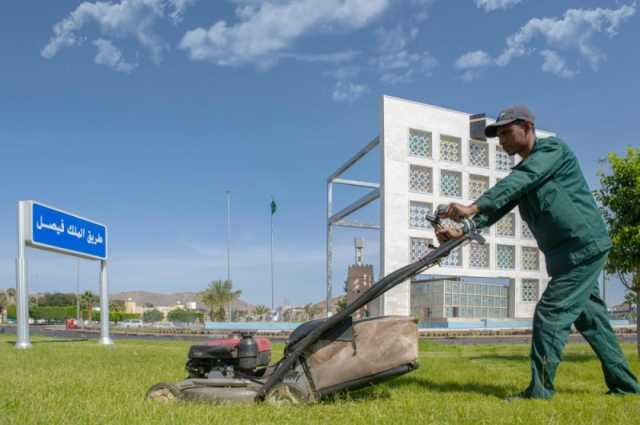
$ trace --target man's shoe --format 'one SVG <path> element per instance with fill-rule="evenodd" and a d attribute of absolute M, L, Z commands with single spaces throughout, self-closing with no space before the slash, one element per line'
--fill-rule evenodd
<path fill-rule="evenodd" d="M 526 391 L 522 391 L 520 392 L 515 394 L 507 397 L 506 396 L 505 401 L 510 402 L 522 400 L 528 400 L 532 398 L 527 394 L 527 392 Z"/>

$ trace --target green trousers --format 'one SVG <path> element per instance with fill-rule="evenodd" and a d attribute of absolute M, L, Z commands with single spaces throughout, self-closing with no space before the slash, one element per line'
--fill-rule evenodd
<path fill-rule="evenodd" d="M 598 277 L 601 272 L 607 257 L 606 253 L 581 264 L 564 274 L 553 276 L 536 307 L 534 316 L 531 354 L 532 380 L 524 395 L 531 398 L 550 399 L 554 393 L 554 380 L 557 368 L 572 325 L 581 333 L 595 352 L 601 363 L 606 384 L 611 393 L 624 394 L 632 393 L 640 394 L 640 387 L 624 356 L 608 319 L 606 307 L 599 295 Z"/>

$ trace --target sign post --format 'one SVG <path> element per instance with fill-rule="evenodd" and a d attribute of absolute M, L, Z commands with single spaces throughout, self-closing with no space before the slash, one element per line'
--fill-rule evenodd
<path fill-rule="evenodd" d="M 17 337 L 16 348 L 21 349 L 31 348 L 31 344 L 29 338 L 28 315 L 28 290 L 26 278 L 25 247 L 24 223 L 25 207 L 24 202 L 18 202 L 18 254 L 16 260 L 16 303 Z"/>
<path fill-rule="evenodd" d="M 107 226 L 35 201 L 18 201 L 18 255 L 16 260 L 17 338 L 16 348 L 23 349 L 31 347 L 28 324 L 28 286 L 26 268 L 25 247 L 27 246 L 74 256 L 82 258 L 100 261 L 100 293 L 101 315 L 101 331 L 99 343 L 105 345 L 114 344 L 109 335 L 108 285 L 107 276 Z"/>

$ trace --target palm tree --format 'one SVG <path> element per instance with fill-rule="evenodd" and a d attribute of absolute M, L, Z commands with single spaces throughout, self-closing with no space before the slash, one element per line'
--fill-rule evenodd
<path fill-rule="evenodd" d="M 15 288 L 9 288 L 6 290 L 6 294 L 8 298 L 8 304 L 13 305 L 11 304 L 15 304 L 16 291 Z"/>
<path fill-rule="evenodd" d="M 91 321 L 93 317 L 93 309 L 95 305 L 99 302 L 99 297 L 91 292 L 92 291 L 86 290 L 80 297 L 80 301 L 82 306 L 88 308 L 88 320 Z"/>
<path fill-rule="evenodd" d="M 338 301 L 336 303 L 336 313 L 339 312 L 340 312 L 346 308 L 348 304 L 346 295 L 339 297 Z"/>
<path fill-rule="evenodd" d="M 253 313 L 256 317 L 257 315 L 258 320 L 264 320 L 266 315 L 270 312 L 270 309 L 265 305 L 258 305 L 254 307 Z"/>
<path fill-rule="evenodd" d="M 226 308 L 240 297 L 242 290 L 233 291 L 232 282 L 228 280 L 223 281 L 219 280 L 211 282 L 207 288 L 199 294 L 201 301 L 210 308 L 209 314 L 211 320 L 215 320 L 216 311 L 221 309 L 226 310 Z M 225 313 L 226 318 L 230 316 Z"/>
<path fill-rule="evenodd" d="M 307 320 L 313 320 L 315 316 L 319 313 L 319 307 L 320 306 L 309 303 L 304 306 L 304 309 Z"/>
<path fill-rule="evenodd" d="M 7 307 L 9 303 L 9 299 L 6 293 L 0 293 L 0 325 L 2 322 L 3 324 L 6 319 L 6 313 Z"/>

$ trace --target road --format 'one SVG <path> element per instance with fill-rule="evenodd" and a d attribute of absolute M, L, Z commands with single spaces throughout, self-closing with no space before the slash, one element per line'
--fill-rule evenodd
<path fill-rule="evenodd" d="M 450 337 L 427 337 L 426 340 L 450 345 L 517 344 L 529 344 L 531 340 L 531 335 L 518 335 L 514 336 L 472 336 Z M 84 332 L 81 330 L 76 330 L 52 329 L 46 326 L 30 326 L 30 334 L 45 337 L 59 338 L 68 340 L 83 339 L 98 339 L 99 334 L 94 332 Z M 169 335 L 165 334 L 149 335 L 140 335 L 116 333 L 112 332 L 111 335 L 112 339 L 117 340 L 135 339 L 140 340 L 172 340 L 181 341 L 204 342 L 213 338 L 212 336 L 202 335 Z M 621 342 L 636 343 L 637 339 L 635 334 L 624 334 L 617 336 Z M 580 335 L 571 335 L 568 341 L 576 343 L 587 343 Z M 15 334 L 15 327 L 2 327 L 0 324 L 0 333 Z M 271 338 L 275 342 L 285 342 L 285 338 Z"/>

